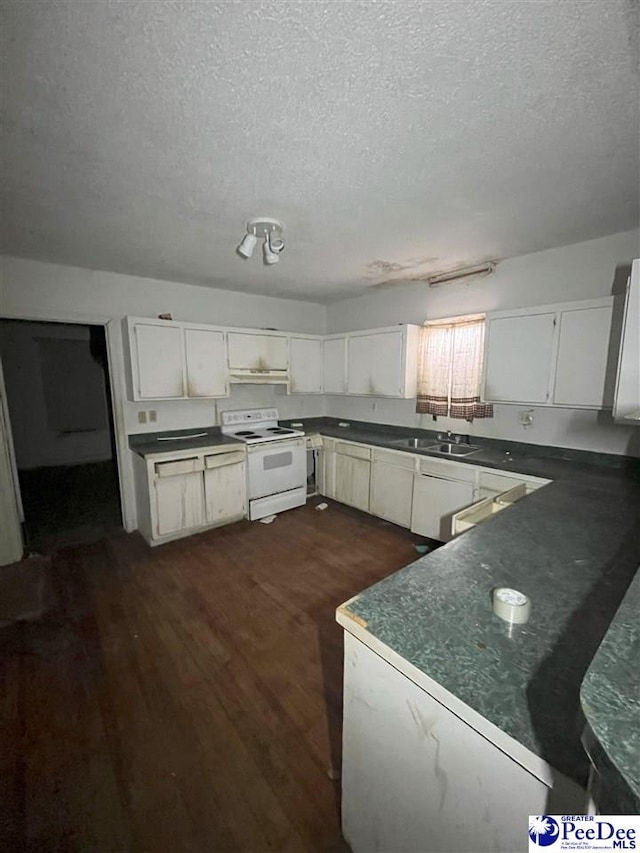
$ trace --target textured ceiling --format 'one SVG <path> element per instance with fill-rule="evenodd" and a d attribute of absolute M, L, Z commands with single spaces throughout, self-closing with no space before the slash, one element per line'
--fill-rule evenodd
<path fill-rule="evenodd" d="M 638 6 L 635 0 L 465 0 L 439 2 L 314 0 L 215 2 L 1 1 L 3 62 L 2 221 L 0 252 L 50 261 L 245 291 L 328 301 L 392 280 L 486 259 L 508 257 L 633 228 L 638 222 Z M 286 224 L 287 248 L 279 264 L 266 269 L 258 256 L 244 262 L 234 253 L 248 217 L 260 214 L 280 217 Z"/>

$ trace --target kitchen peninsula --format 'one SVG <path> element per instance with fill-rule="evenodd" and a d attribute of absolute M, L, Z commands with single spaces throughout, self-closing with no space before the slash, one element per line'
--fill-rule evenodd
<path fill-rule="evenodd" d="M 632 610 L 637 580 L 630 586 L 640 563 L 640 493 L 636 463 L 618 459 L 616 468 L 597 455 L 519 446 L 483 440 L 480 453 L 464 463 L 517 470 L 553 481 L 488 521 L 356 596 L 338 609 L 337 620 L 345 630 L 345 678 L 343 780 L 343 830 L 353 850 L 520 850 L 528 813 L 585 812 L 590 764 L 581 740 L 587 721 L 597 737 L 610 730 L 616 747 L 607 777 L 609 804 L 639 803 L 640 786 L 632 746 L 637 737 L 639 678 L 632 665 L 602 666 L 608 644 L 614 642 L 622 660 L 630 660 L 640 641 Z M 382 447 L 396 440 L 403 430 L 363 423 L 344 428 L 329 419 L 304 424 L 306 430 Z M 497 586 L 514 587 L 529 596 L 533 605 L 528 624 L 510 627 L 491 613 L 491 590 Z M 618 673 L 616 703 L 608 704 L 606 677 Z M 596 763 L 612 745 L 606 742 L 588 753 Z M 617 712 L 622 704 L 628 713 L 622 719 Z M 597 778 L 602 763 L 590 772 Z"/>

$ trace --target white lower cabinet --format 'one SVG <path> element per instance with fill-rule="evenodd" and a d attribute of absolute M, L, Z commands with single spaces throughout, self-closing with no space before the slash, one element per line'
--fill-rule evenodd
<path fill-rule="evenodd" d="M 325 438 L 322 438 L 322 455 L 321 459 L 322 469 L 322 473 L 320 485 L 320 493 L 328 498 L 335 499 L 336 463 L 335 442 Z"/>
<path fill-rule="evenodd" d="M 415 458 L 409 455 L 374 449 L 371 468 L 370 509 L 371 514 L 387 520 L 406 528 L 411 527 L 413 485 L 415 465 Z"/>
<path fill-rule="evenodd" d="M 437 540 L 445 542 L 452 538 L 451 521 L 453 514 L 472 503 L 474 499 L 474 482 L 465 482 L 422 473 L 415 474 L 411 523 L 412 532 Z"/>
<path fill-rule="evenodd" d="M 336 446 L 335 459 L 335 483 L 334 496 L 336 500 L 361 510 L 368 512 L 370 504 L 369 499 L 371 470 L 370 449 L 361 445 L 349 445 L 338 442 Z"/>
<path fill-rule="evenodd" d="M 155 480 L 157 531 L 157 537 L 163 537 L 180 531 L 202 526 L 204 522 L 204 502 L 202 473 L 198 472 L 183 474 L 176 474 L 165 477 L 159 477 Z"/>
<path fill-rule="evenodd" d="M 445 458 L 431 457 L 322 437 L 322 473 L 320 487 L 321 494 L 406 528 L 418 534 L 444 543 L 479 522 L 456 524 L 461 511 L 479 507 L 474 501 L 498 498 L 495 509 L 505 507 L 551 481 L 538 477 L 484 468 Z M 493 511 L 478 517 L 483 521 L 492 516 Z"/>
<path fill-rule="evenodd" d="M 408 676 L 345 630 L 344 703 L 342 773 L 342 831 L 353 853 L 399 853 L 462 853 L 510 853 L 527 850 L 528 815 L 545 814 L 551 801 L 558 813 L 583 814 L 586 792 L 531 753 L 529 766 L 522 766 L 523 750 L 516 741 L 476 715 L 477 728 L 461 716 L 459 702 L 455 712 L 444 704 L 446 693 L 436 682 L 412 668 Z"/>
<path fill-rule="evenodd" d="M 212 527 L 239 520 L 246 515 L 246 475 L 245 450 L 219 446 L 172 454 L 165 453 L 153 454 L 143 458 L 134 453 L 133 459 L 139 531 L 150 545 L 158 545 Z"/>
<path fill-rule="evenodd" d="M 536 477 L 485 470 L 480 470 L 478 482 L 479 486 L 479 498 L 494 497 L 508 490 L 521 483 L 525 485 L 527 494 L 531 493 L 542 486 L 547 484 L 549 480 Z"/>
<path fill-rule="evenodd" d="M 247 497 L 245 455 L 244 450 L 231 453 L 212 455 L 205 457 L 204 487 L 206 518 L 207 524 L 220 524 L 243 517 L 246 512 Z"/>

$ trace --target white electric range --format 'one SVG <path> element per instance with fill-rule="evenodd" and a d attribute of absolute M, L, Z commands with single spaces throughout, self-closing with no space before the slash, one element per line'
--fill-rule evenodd
<path fill-rule="evenodd" d="M 247 443 L 247 483 L 249 503 L 249 519 L 254 520 L 306 504 L 306 450 L 304 432 L 279 426 L 277 409 L 259 409 L 221 412 L 221 433 Z"/>

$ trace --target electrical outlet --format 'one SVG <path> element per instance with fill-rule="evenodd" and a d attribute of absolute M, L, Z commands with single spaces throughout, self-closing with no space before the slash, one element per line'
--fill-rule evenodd
<path fill-rule="evenodd" d="M 529 409 L 530 410 L 523 410 L 518 413 L 518 417 L 519 423 L 525 430 L 530 427 L 534 424 L 535 415 L 533 410 Z"/>
<path fill-rule="evenodd" d="M 155 410 L 150 410 L 148 414 L 149 416 L 149 421 L 154 423 L 157 422 L 157 411 Z"/>
<path fill-rule="evenodd" d="M 138 422 L 139 424 L 143 424 L 147 423 L 147 415 L 146 411 L 143 410 L 138 412 Z"/>

